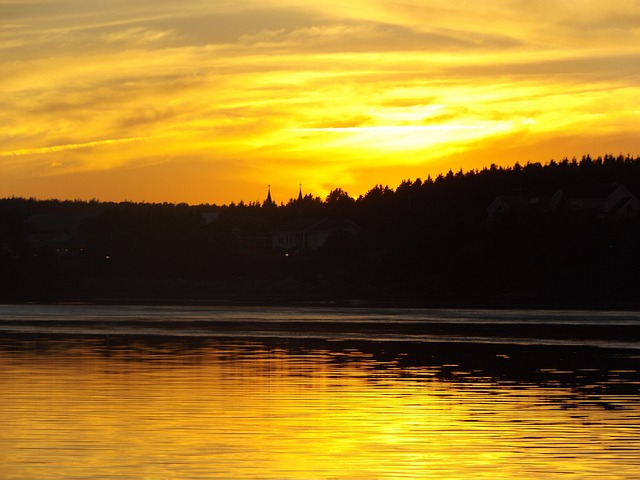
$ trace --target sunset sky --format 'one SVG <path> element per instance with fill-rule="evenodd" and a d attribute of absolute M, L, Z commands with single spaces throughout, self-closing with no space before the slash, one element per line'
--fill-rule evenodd
<path fill-rule="evenodd" d="M 154 202 L 221 203 L 264 200 L 268 183 L 275 201 L 284 202 L 302 192 L 322 197 L 338 186 L 357 197 L 379 183 L 394 188 L 403 180 L 487 166 L 606 154 L 640 154 L 640 0 L 457 0 L 345 1 L 271 0 L 128 0 L 0 0 L 0 196 Z"/>

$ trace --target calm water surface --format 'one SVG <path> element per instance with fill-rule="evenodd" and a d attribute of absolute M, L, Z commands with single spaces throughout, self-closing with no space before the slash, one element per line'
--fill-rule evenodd
<path fill-rule="evenodd" d="M 588 312 L 444 310 L 378 310 L 56 306 L 0 306 L 0 479 L 450 479 L 473 478 L 510 479 L 640 479 L 640 316 L 634 312 Z"/>

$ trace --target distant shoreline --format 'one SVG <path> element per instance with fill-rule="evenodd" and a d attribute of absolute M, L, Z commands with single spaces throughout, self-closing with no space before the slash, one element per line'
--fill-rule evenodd
<path fill-rule="evenodd" d="M 640 303 L 594 303 L 590 304 L 547 302 L 491 302 L 464 301 L 455 302 L 451 301 L 409 300 L 405 301 L 386 300 L 347 299 L 306 300 L 302 299 L 254 298 L 163 298 L 141 297 L 106 297 L 85 299 L 18 301 L 2 301 L 0 305 L 88 305 L 122 306 L 213 307 L 259 307 L 324 308 L 369 309 L 376 310 L 391 309 L 408 310 L 412 309 L 473 310 L 512 310 L 535 311 L 543 310 L 576 311 L 580 310 L 591 311 L 621 311 L 640 312 Z"/>

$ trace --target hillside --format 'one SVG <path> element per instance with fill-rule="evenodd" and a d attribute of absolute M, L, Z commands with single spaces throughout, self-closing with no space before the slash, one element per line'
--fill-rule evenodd
<path fill-rule="evenodd" d="M 22 199 L 0 199 L 0 301 L 171 301 L 284 303 L 299 302 L 326 302 L 398 305 L 537 305 L 636 306 L 640 278 L 640 158 L 606 156 L 594 159 L 586 155 L 583 159 L 501 168 L 494 166 L 478 171 L 450 173 L 434 178 L 407 180 L 394 188 L 378 185 L 363 196 L 354 199 L 338 187 L 324 199 L 302 194 L 286 203 L 211 205 L 111 203 Z"/>

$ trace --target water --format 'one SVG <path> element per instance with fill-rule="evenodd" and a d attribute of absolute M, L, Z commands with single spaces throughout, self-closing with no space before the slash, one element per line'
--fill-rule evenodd
<path fill-rule="evenodd" d="M 4 479 L 449 479 L 472 478 L 511 479 L 640 479 L 640 317 L 635 312 L 592 312 L 436 310 L 290 309 L 162 307 L 28 306 L 0 306 L 0 478 Z"/>

